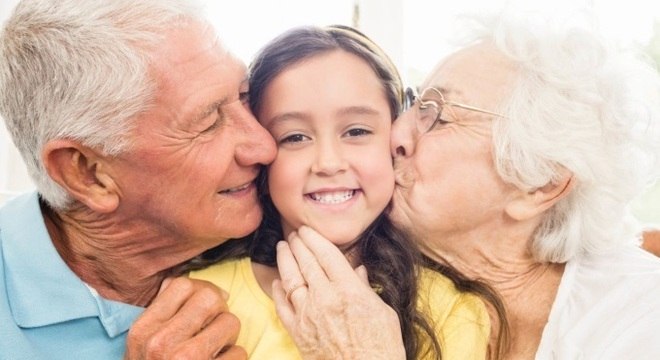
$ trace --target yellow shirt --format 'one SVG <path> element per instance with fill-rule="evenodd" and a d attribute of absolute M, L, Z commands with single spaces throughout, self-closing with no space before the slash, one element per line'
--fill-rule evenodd
<path fill-rule="evenodd" d="M 210 281 L 230 293 L 228 305 L 231 312 L 241 320 L 241 330 L 236 343 L 245 349 L 251 359 L 301 359 L 295 345 L 278 318 L 273 301 L 263 292 L 254 275 L 249 257 L 241 259 L 223 262 L 199 271 L 191 272 L 189 277 Z M 419 307 L 428 317 L 440 343 L 443 359 L 485 359 L 490 328 L 490 322 L 483 302 L 474 295 L 459 293 L 448 278 L 424 268 L 420 274 Z"/>
<path fill-rule="evenodd" d="M 443 360 L 460 359 L 486 359 L 490 332 L 490 319 L 483 301 L 476 295 L 458 292 L 451 280 L 443 275 L 422 267 L 419 278 L 418 299 L 417 309 L 426 315 L 427 319 L 435 330 L 435 334 L 439 341 Z M 428 356 L 423 359 L 432 358 L 434 356 Z"/>

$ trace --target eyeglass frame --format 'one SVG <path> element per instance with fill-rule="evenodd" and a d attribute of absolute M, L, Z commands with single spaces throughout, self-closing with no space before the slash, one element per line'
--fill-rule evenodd
<path fill-rule="evenodd" d="M 469 105 L 451 101 L 447 101 L 441 91 L 434 87 L 426 87 L 419 96 L 412 87 L 407 87 L 404 93 L 404 98 L 402 104 L 402 113 L 410 109 L 418 102 L 420 103 L 420 109 L 424 110 L 429 106 L 434 107 L 437 111 L 437 116 L 427 128 L 420 127 L 421 123 L 417 118 L 416 123 L 417 128 L 422 135 L 430 131 L 441 121 L 447 123 L 456 122 L 454 121 L 448 121 L 441 118 L 443 106 L 447 105 L 452 114 L 451 114 L 454 119 L 458 119 L 452 107 L 456 107 L 471 111 L 482 113 L 502 118 L 506 118 L 506 116 L 490 111 Z M 440 104 L 434 100 L 422 100 L 422 95 L 426 94 L 429 91 L 433 91 L 439 96 L 441 103 Z"/>

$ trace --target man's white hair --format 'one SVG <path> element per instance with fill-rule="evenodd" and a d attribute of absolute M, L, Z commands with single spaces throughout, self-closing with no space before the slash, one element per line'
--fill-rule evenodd
<path fill-rule="evenodd" d="M 153 103 L 156 84 L 149 74 L 150 52 L 164 40 L 163 35 L 166 31 L 193 21 L 202 21 L 198 4 L 183 0 L 24 0 L 19 3 L 0 34 L 0 113 L 4 118 L 9 131 L 26 164 L 29 173 L 43 198 L 55 209 L 65 209 L 72 201 L 70 195 L 49 177 L 44 168 L 41 153 L 44 144 L 55 139 L 72 139 L 110 155 L 117 155 L 131 146 L 129 135 L 137 115 L 146 111 Z"/>

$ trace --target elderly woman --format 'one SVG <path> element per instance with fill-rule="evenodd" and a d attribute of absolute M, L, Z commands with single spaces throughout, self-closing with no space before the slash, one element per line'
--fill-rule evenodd
<path fill-rule="evenodd" d="M 483 22 L 473 42 L 446 58 L 424 81 L 417 96 L 410 90 L 411 108 L 394 123 L 391 148 L 395 161 L 396 185 L 390 217 L 406 229 L 427 256 L 495 286 L 505 302 L 511 338 L 505 358 L 633 359 L 660 358 L 660 259 L 640 249 L 628 212 L 629 201 L 643 190 L 655 166 L 660 99 L 659 74 L 633 54 L 612 49 L 587 29 L 573 26 L 539 28 L 514 19 Z M 350 347 L 338 340 L 343 314 L 359 313 L 365 319 L 386 311 L 373 302 L 368 309 L 356 310 L 349 300 L 329 305 L 322 296 L 350 293 L 349 273 L 318 235 L 304 230 L 282 255 L 285 277 L 303 276 L 307 280 L 306 303 L 294 306 L 280 302 L 288 326 L 294 333 L 313 328 L 326 346 L 353 350 L 395 343 L 396 333 L 352 321 L 345 327 L 361 329 Z M 308 308 L 333 315 L 310 316 Z M 325 321 L 334 324 L 332 332 L 327 325 L 312 327 Z"/>

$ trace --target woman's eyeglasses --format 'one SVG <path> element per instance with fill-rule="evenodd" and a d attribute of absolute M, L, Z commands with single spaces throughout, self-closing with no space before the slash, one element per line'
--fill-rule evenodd
<path fill-rule="evenodd" d="M 500 114 L 456 102 L 446 101 L 441 91 L 434 87 L 428 87 L 418 96 L 412 88 L 408 87 L 406 90 L 403 105 L 403 111 L 407 111 L 418 103 L 418 113 L 416 119 L 416 125 L 419 132 L 423 134 L 428 132 L 438 125 L 442 125 L 456 121 L 457 117 L 452 108 L 456 107 L 471 111 L 474 111 L 504 118 L 506 117 Z M 444 109 L 448 109 L 449 114 L 443 114 Z"/>

